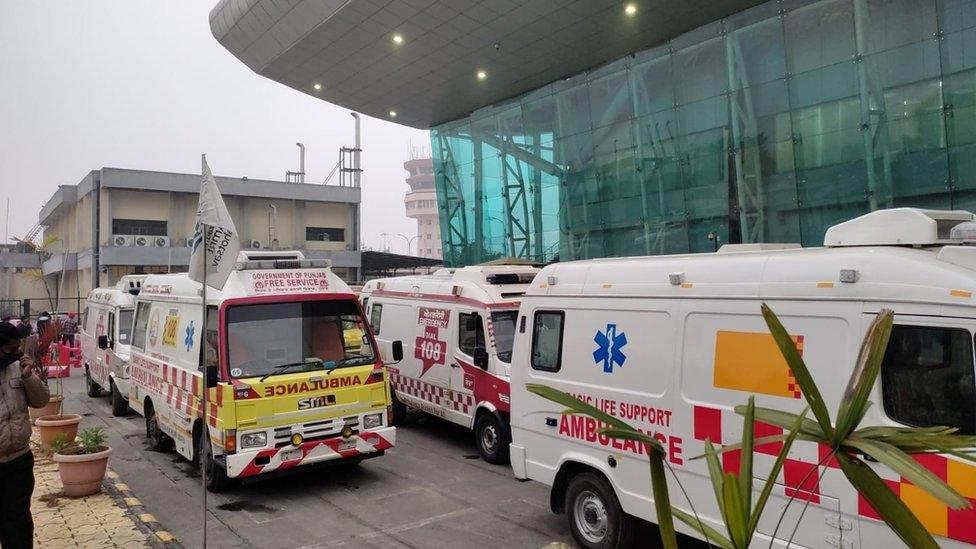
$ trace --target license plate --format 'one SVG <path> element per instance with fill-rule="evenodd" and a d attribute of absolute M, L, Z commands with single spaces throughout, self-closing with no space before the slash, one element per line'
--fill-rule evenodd
<path fill-rule="evenodd" d="M 302 449 L 297 449 L 286 450 L 281 452 L 280 456 L 281 462 L 289 461 L 301 458 L 302 454 Z"/>
<path fill-rule="evenodd" d="M 356 449 L 357 445 L 357 441 L 354 439 L 347 439 L 341 441 L 339 445 L 339 450 L 344 451 Z"/>

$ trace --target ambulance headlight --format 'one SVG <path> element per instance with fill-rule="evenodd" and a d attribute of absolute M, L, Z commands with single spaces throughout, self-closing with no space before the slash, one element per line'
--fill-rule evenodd
<path fill-rule="evenodd" d="M 381 427 L 383 423 L 383 413 L 375 413 L 373 414 L 368 414 L 363 417 L 363 429 L 371 429 Z"/>
<path fill-rule="evenodd" d="M 267 432 L 253 432 L 251 433 L 246 433 L 241 435 L 241 441 L 240 445 L 242 449 L 263 447 L 267 445 Z"/>

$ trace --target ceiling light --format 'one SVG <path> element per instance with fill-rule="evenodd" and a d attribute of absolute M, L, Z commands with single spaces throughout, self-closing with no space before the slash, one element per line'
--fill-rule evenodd
<path fill-rule="evenodd" d="M 479 70 L 477 73 L 477 78 L 482 80 L 486 78 L 487 77 L 487 73 L 483 70 Z"/>
<path fill-rule="evenodd" d="M 389 115 L 391 118 L 395 118 L 397 116 L 397 112 L 395 110 L 391 110 L 390 112 L 389 110 Z"/>
<path fill-rule="evenodd" d="M 401 44 L 404 40 L 401 34 L 394 34 L 392 38 L 393 42 L 397 44 Z"/>
<path fill-rule="evenodd" d="M 626 14 L 631 16 L 637 13 L 637 6 L 634 4 L 629 4 L 625 6 L 625 10 L 624 10 Z"/>
<path fill-rule="evenodd" d="M 319 83 L 314 83 L 313 86 L 313 88 L 317 91 L 322 89 L 322 85 Z"/>

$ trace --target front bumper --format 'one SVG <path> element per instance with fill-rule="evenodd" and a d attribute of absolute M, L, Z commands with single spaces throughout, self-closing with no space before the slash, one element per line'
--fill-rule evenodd
<path fill-rule="evenodd" d="M 267 448 L 240 452 L 225 456 L 228 476 L 232 478 L 252 476 L 272 471 L 289 469 L 294 467 L 332 460 L 362 456 L 384 451 L 395 445 L 395 426 L 356 433 L 347 439 L 337 436 L 311 441 L 304 442 L 298 446 L 287 445 L 281 448 Z"/>

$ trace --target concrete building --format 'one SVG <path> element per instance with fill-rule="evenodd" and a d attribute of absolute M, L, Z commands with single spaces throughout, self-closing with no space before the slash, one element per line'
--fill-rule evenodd
<path fill-rule="evenodd" d="M 41 266 L 45 278 L 58 281 L 57 285 L 64 296 L 84 296 L 94 287 L 114 284 L 125 273 L 185 271 L 191 254 L 186 240 L 193 232 L 201 175 L 112 168 L 103 168 L 89 173 L 77 185 L 62 185 L 44 205 L 39 216 L 39 224 L 44 227 L 44 260 Z M 360 266 L 359 221 L 360 188 L 347 186 L 317 185 L 217 176 L 216 180 L 241 237 L 244 248 L 300 249 L 311 258 L 330 258 L 337 273 L 347 280 L 358 280 Z"/>
<path fill-rule="evenodd" d="M 411 190 L 405 195 L 405 207 L 407 216 L 417 220 L 417 232 L 416 255 L 426 258 L 442 259 L 442 251 L 440 235 L 439 212 L 437 205 L 437 197 L 434 184 L 433 161 L 429 158 L 419 158 L 409 160 L 404 163 L 404 168 L 410 175 L 405 179 Z"/>
<path fill-rule="evenodd" d="M 48 292 L 41 274 L 41 258 L 31 247 L 22 243 L 0 245 L 0 317 L 7 316 L 18 317 L 25 312 L 23 308 L 24 300 L 30 300 L 28 306 L 32 313 L 38 313 L 42 308 L 54 309 Z"/>
<path fill-rule="evenodd" d="M 211 12 L 211 30 L 220 42 L 255 72 L 323 100 L 417 128 L 430 128 L 446 264 L 475 263 L 501 254 L 546 260 L 713 250 L 714 242 L 821 242 L 826 227 L 874 209 L 899 206 L 976 210 L 976 41 L 976 0 L 628 0 L 412 0 L 408 2 L 221 0 Z"/>

